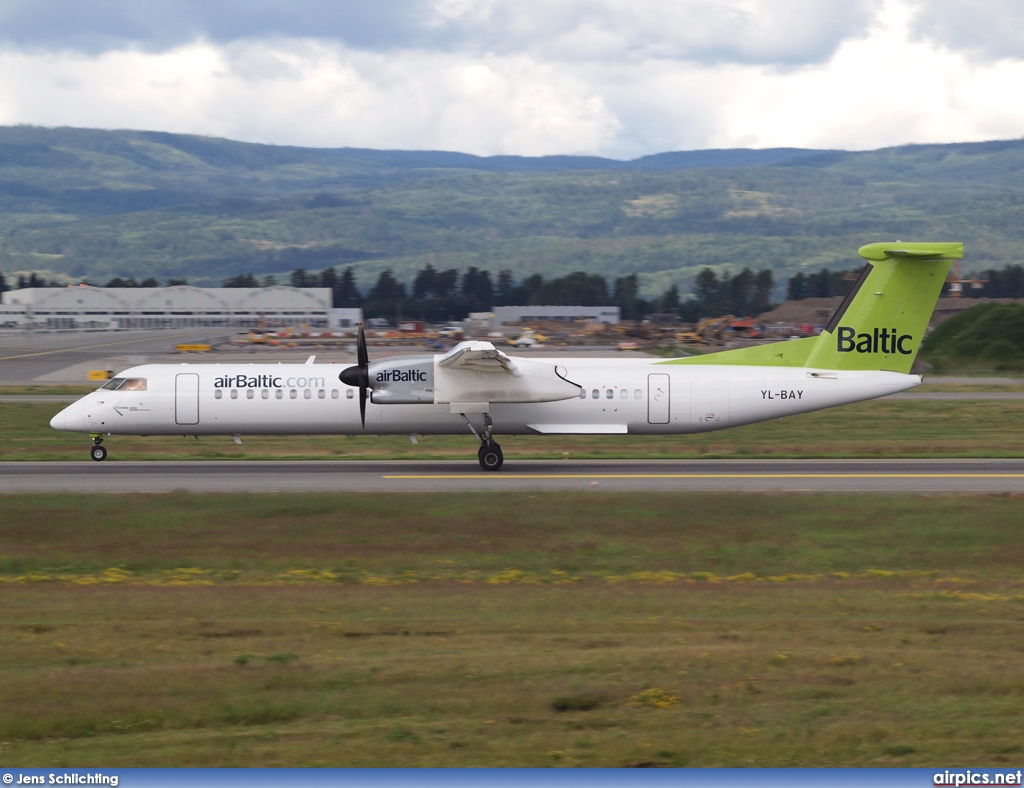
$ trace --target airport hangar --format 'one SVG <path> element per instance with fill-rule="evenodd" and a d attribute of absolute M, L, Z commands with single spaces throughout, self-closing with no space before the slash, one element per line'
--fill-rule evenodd
<path fill-rule="evenodd" d="M 4 292 L 0 301 L 0 328 L 43 331 L 112 331 L 134 329 L 173 329 L 199 327 L 226 327 L 249 328 L 279 326 L 321 328 L 354 326 L 362 317 L 338 313 L 358 312 L 362 310 L 332 310 L 332 291 L 328 288 L 298 288 L 283 286 L 260 288 L 205 288 L 184 285 L 152 288 L 113 288 L 86 286 L 74 286 L 59 288 L 26 288 Z"/>

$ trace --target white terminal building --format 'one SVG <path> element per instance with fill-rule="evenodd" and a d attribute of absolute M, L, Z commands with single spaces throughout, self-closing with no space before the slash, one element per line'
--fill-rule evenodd
<path fill-rule="evenodd" d="M 543 321 L 562 321 L 566 322 L 583 321 L 617 325 L 620 321 L 620 308 L 616 306 L 595 306 L 591 307 L 579 306 L 532 305 L 530 306 L 498 306 L 493 308 L 492 326 L 496 327 L 504 325 Z"/>
<path fill-rule="evenodd" d="M 332 306 L 332 291 L 328 288 L 297 288 L 282 286 L 262 288 L 205 288 L 184 285 L 158 288 L 111 288 L 87 286 L 75 286 L 60 288 L 29 288 L 7 291 L 0 296 L 0 329 L 61 330 L 109 330 L 208 327 L 236 327 L 247 328 L 285 326 L 295 328 L 327 328 Z"/>

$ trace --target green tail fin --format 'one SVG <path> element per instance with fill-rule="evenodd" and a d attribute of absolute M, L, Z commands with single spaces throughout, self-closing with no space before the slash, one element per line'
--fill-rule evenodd
<path fill-rule="evenodd" d="M 963 243 L 878 243 L 862 247 L 858 254 L 868 261 L 860 276 L 819 337 L 804 366 L 845 370 L 884 370 L 909 373 L 953 260 L 963 257 Z"/>
<path fill-rule="evenodd" d="M 860 248 L 859 255 L 869 262 L 819 337 L 741 349 L 676 360 L 667 363 L 725 364 L 771 366 L 800 366 L 824 369 L 853 370 L 883 370 L 908 373 L 916 357 L 929 321 L 953 260 L 963 258 L 963 243 L 913 243 L 896 242 L 871 244 Z"/>

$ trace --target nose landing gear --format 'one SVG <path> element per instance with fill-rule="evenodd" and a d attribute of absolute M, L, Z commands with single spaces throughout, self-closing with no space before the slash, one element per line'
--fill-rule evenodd
<path fill-rule="evenodd" d="M 97 435 L 93 435 L 93 445 L 90 451 L 91 459 L 98 462 L 105 460 L 107 456 L 107 449 L 101 445 L 103 440 L 101 436 Z"/>

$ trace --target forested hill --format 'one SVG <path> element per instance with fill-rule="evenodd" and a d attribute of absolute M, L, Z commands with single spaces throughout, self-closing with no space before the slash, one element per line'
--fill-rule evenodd
<path fill-rule="evenodd" d="M 720 272 L 772 268 L 778 283 L 798 271 L 856 267 L 858 246 L 875 240 L 929 238 L 965 241 L 967 272 L 1022 263 L 1024 141 L 900 147 L 859 153 L 792 149 L 671 152 L 625 162 L 595 157 L 479 157 L 459 153 L 297 148 L 164 133 L 21 127 L 0 127 L 0 273 L 32 272 L 102 282 L 116 276 L 187 279 L 195 284 L 215 284 L 242 273 L 265 274 L 351 265 L 364 286 L 386 268 L 405 281 L 428 263 L 437 269 L 477 267 L 524 277 L 537 272 L 549 277 L 580 271 L 614 277 L 637 272 L 645 292 L 660 292 L 674 282 L 687 291 L 694 275 L 706 265 Z"/>

